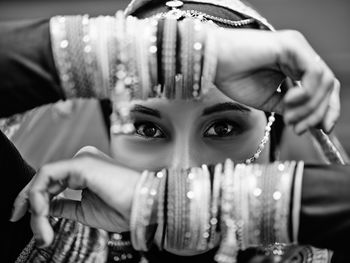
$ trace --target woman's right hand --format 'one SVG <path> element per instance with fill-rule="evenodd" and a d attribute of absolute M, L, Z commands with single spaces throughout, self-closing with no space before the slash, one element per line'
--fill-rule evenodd
<path fill-rule="evenodd" d="M 138 172 L 118 166 L 100 154 L 93 153 L 84 151 L 73 159 L 52 163 L 44 166 L 39 170 L 32 180 L 22 191 L 18 196 L 14 204 L 14 210 L 11 221 L 17 221 L 24 215 L 28 208 L 31 213 L 31 226 L 33 233 L 38 245 L 42 247 L 50 245 L 54 237 L 54 233 L 49 221 L 49 216 L 62 217 L 78 221 L 86 225 L 112 232 L 121 232 L 129 230 L 129 225 L 132 202 L 134 191 L 140 175 Z M 82 196 L 81 201 L 66 199 L 56 196 L 67 188 L 77 190 L 82 190 Z"/>
<path fill-rule="evenodd" d="M 340 84 L 330 69 L 317 54 L 306 40 L 301 33 L 294 31 L 280 31 L 244 30 L 214 29 L 208 33 L 213 36 L 217 42 L 218 58 L 217 74 L 215 84 L 221 91 L 234 100 L 264 111 L 274 111 L 283 115 L 286 123 L 293 125 L 297 134 L 304 133 L 307 129 L 320 125 L 327 133 L 333 128 L 340 114 L 340 105 L 339 96 Z M 302 87 L 297 87 L 287 90 L 286 94 L 275 92 L 286 76 L 295 81 L 300 81 Z"/>

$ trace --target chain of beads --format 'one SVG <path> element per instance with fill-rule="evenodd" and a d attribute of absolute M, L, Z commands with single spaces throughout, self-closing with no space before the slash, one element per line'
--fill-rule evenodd
<path fill-rule="evenodd" d="M 265 128 L 264 136 L 259 145 L 255 154 L 251 157 L 245 160 L 245 163 L 248 164 L 252 163 L 259 158 L 262 152 L 265 147 L 267 142 L 269 141 L 270 137 L 271 128 L 275 120 L 275 114 L 276 113 L 272 112 L 268 119 L 268 122 Z"/>

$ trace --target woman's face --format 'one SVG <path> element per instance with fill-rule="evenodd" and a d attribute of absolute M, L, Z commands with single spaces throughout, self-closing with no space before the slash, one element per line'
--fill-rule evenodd
<path fill-rule="evenodd" d="M 163 168 L 185 168 L 199 166 L 204 163 L 211 164 L 222 162 L 227 158 L 237 161 L 242 161 L 253 156 L 263 136 L 267 120 L 264 112 L 244 106 L 233 101 L 216 89 L 212 89 L 202 101 L 190 101 L 180 100 L 170 101 L 163 99 L 153 99 L 136 103 L 132 113 L 135 123 L 136 132 L 131 135 L 117 135 L 112 138 L 112 150 L 115 160 L 122 165 L 138 170 L 155 170 Z M 269 143 L 256 162 L 269 162 Z"/>

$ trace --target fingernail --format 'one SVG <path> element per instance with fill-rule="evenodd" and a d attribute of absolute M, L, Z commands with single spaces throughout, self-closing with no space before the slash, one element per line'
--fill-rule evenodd
<path fill-rule="evenodd" d="M 304 132 L 305 134 L 306 129 L 298 127 L 299 126 L 294 126 L 294 132 L 299 136 L 303 134 Z"/>
<path fill-rule="evenodd" d="M 44 239 L 39 238 L 41 239 L 35 239 L 35 243 L 38 248 L 43 248 L 45 244 L 46 243 L 42 240 Z"/>
<path fill-rule="evenodd" d="M 11 222 L 15 222 L 14 211 L 15 213 L 15 209 L 16 208 L 12 207 L 11 215 L 9 221 Z"/>
<path fill-rule="evenodd" d="M 334 130 L 336 122 L 335 124 L 335 122 L 331 122 L 325 125 L 326 126 L 325 129 L 325 133 L 329 134 Z"/>

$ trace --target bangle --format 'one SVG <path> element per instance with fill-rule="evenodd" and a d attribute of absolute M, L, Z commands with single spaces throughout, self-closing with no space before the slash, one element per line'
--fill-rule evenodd
<path fill-rule="evenodd" d="M 150 28 L 149 47 L 148 54 L 149 68 L 149 72 L 151 85 L 151 89 L 149 95 L 149 97 L 154 98 L 152 97 L 157 97 L 157 92 L 159 85 L 158 79 L 157 50 L 158 52 L 157 43 L 157 35 L 158 21 L 154 19 L 151 19 L 150 24 L 151 30 Z"/>
<path fill-rule="evenodd" d="M 215 260 L 220 263 L 227 263 L 236 262 L 236 258 L 238 251 L 237 241 L 236 234 L 236 227 L 235 222 L 232 215 L 234 200 L 234 196 L 238 186 L 234 184 L 234 163 L 230 160 L 226 160 L 224 167 L 224 173 L 222 182 L 221 187 L 222 187 L 221 210 L 221 229 L 223 237 L 218 251 L 215 257 Z"/>
<path fill-rule="evenodd" d="M 182 91 L 183 99 L 188 99 L 192 97 L 193 77 L 193 55 L 192 55 L 194 31 L 193 25 L 193 21 L 190 19 L 186 19 L 182 22 L 181 33 L 181 73 L 183 77 L 183 89 Z"/>
<path fill-rule="evenodd" d="M 163 40 L 162 59 L 162 65 L 164 80 L 164 85 L 165 97 L 169 99 L 175 99 L 175 86 L 176 64 L 176 58 L 177 36 L 177 19 L 166 18 L 164 22 Z"/>
<path fill-rule="evenodd" d="M 64 91 L 66 98 L 76 97 L 77 93 L 73 76 L 72 71 L 72 64 L 70 60 L 69 50 L 70 46 L 70 40 L 67 35 L 66 28 L 66 22 L 67 18 L 63 16 L 57 16 L 50 19 L 50 31 L 52 48 L 55 65 L 57 69 L 60 79 L 61 85 Z"/>
<path fill-rule="evenodd" d="M 204 51 L 203 66 L 203 70 L 201 84 L 201 92 L 202 96 L 204 96 L 208 93 L 210 89 L 214 87 L 214 83 L 216 75 L 217 63 L 217 45 L 216 41 L 212 35 L 207 32 L 206 31 L 205 42 L 204 47 L 205 47 Z"/>
<path fill-rule="evenodd" d="M 154 235 L 156 231 L 157 226 L 155 223 L 155 217 L 157 216 L 158 212 L 156 208 L 158 207 L 158 198 L 159 186 L 161 185 L 161 181 L 163 177 L 158 174 L 155 177 L 155 173 L 144 171 L 138 184 L 136 190 L 132 206 L 131 219 L 130 223 L 131 229 L 131 241 L 133 246 L 135 250 L 144 251 L 148 251 L 150 246 L 153 241 Z"/>
<path fill-rule="evenodd" d="M 218 228 L 219 218 L 219 204 L 221 192 L 221 182 L 223 174 L 222 171 L 222 163 L 221 165 L 220 163 L 215 166 L 212 187 L 211 195 L 210 214 L 210 218 L 209 222 L 210 226 L 210 235 L 208 243 L 208 248 L 210 249 L 214 248 L 217 244 L 217 241 L 220 235 Z"/>
<path fill-rule="evenodd" d="M 126 20 L 122 12 L 116 12 L 116 33 L 118 45 L 118 54 L 119 60 L 117 61 L 116 84 L 113 90 L 112 98 L 113 108 L 113 112 L 111 118 L 111 134 L 119 134 L 121 133 L 126 134 L 134 132 L 134 126 L 132 123 L 130 116 L 130 111 L 131 105 L 133 77 L 129 70 L 128 64 L 130 64 L 129 50 L 130 34 L 127 34 L 130 30 L 131 25 L 133 21 L 130 19 Z"/>
<path fill-rule="evenodd" d="M 203 52 L 203 42 L 204 37 L 203 32 L 202 25 L 198 20 L 194 20 L 194 33 L 193 52 L 192 50 L 193 58 L 193 78 L 192 95 L 194 99 L 198 99 L 200 97 L 201 91 L 202 78 Z"/>
<path fill-rule="evenodd" d="M 302 190 L 302 182 L 304 167 L 304 162 L 300 160 L 297 165 L 295 174 L 294 183 L 293 201 L 292 214 L 292 222 L 291 227 L 292 225 L 292 240 L 290 240 L 294 243 L 298 243 L 298 235 L 300 219 L 301 196 Z"/>

